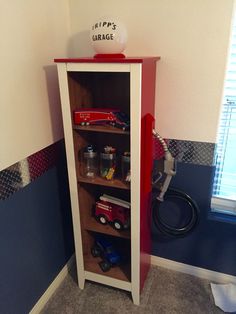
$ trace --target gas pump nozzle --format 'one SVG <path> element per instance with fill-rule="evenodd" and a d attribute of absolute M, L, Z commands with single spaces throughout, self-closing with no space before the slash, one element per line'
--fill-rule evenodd
<path fill-rule="evenodd" d="M 172 178 L 176 173 L 176 163 L 174 158 L 170 152 L 163 138 L 153 129 L 153 135 L 158 139 L 162 146 L 164 151 L 164 172 L 166 175 L 165 181 L 164 182 L 161 188 L 160 194 L 156 197 L 159 201 L 163 201 L 164 200 L 164 196 L 169 186 L 170 182 Z"/>

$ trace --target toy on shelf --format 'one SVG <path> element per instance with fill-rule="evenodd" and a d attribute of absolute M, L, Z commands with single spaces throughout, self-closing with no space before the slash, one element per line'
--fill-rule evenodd
<path fill-rule="evenodd" d="M 119 230 L 126 229 L 130 227 L 130 203 L 118 198 L 113 197 L 105 194 L 103 194 L 96 203 L 95 212 L 95 216 L 98 221 L 102 224 L 104 224 L 111 223 L 113 227 L 117 230 Z"/>
<path fill-rule="evenodd" d="M 95 237 L 95 241 L 93 246 L 91 249 L 91 253 L 93 257 L 99 257 L 103 259 L 99 263 L 99 265 L 102 271 L 105 272 L 109 271 L 112 267 L 119 265 L 121 261 L 121 256 L 114 247 L 112 242 L 106 237 L 102 235 L 96 235 Z"/>
<path fill-rule="evenodd" d="M 129 130 L 130 126 L 130 120 L 128 116 L 123 112 L 117 109 L 94 108 L 82 108 L 80 109 L 76 109 L 74 112 L 74 124 L 77 125 L 85 126 L 92 125 L 110 125 L 114 126 L 123 130 Z"/>
<path fill-rule="evenodd" d="M 113 180 L 116 173 L 116 150 L 114 147 L 110 146 L 105 146 L 102 153 L 100 155 L 100 173 L 101 177 L 107 180 Z"/>

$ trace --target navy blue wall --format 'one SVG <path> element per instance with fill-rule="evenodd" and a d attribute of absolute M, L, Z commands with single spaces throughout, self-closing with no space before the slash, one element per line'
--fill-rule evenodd
<path fill-rule="evenodd" d="M 74 249 L 67 177 L 66 169 L 65 154 L 63 147 L 61 147 L 60 159 L 56 165 L 27 186 L 12 195 L 7 199 L 0 202 L 0 247 L 1 251 L 0 264 L 0 313 L 15 314 L 28 313 L 45 291 L 66 263 L 73 253 Z"/>
<path fill-rule="evenodd" d="M 215 167 L 190 164 L 179 162 L 177 169 L 177 174 L 173 179 L 171 185 L 184 191 L 197 201 L 200 209 L 200 221 L 196 229 L 184 238 L 172 238 L 161 235 L 153 226 L 153 255 L 199 267 L 236 276 L 236 217 L 230 220 L 222 215 L 210 215 L 210 206 L 212 182 Z"/>

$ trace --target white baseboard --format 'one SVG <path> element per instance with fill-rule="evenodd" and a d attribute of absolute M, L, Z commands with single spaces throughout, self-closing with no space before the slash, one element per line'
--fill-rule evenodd
<path fill-rule="evenodd" d="M 234 276 L 205 269 L 181 263 L 167 259 L 152 255 L 151 258 L 151 264 L 157 266 L 176 271 L 191 275 L 217 283 L 232 283 L 236 284 L 236 277 Z"/>
<path fill-rule="evenodd" d="M 57 276 L 53 281 L 48 288 L 40 298 L 37 302 L 32 309 L 29 314 L 36 314 L 40 313 L 40 312 L 46 304 L 56 290 L 60 285 L 67 275 L 69 271 L 72 267 L 75 262 L 75 255 L 72 255 L 72 257 L 70 259 Z"/>

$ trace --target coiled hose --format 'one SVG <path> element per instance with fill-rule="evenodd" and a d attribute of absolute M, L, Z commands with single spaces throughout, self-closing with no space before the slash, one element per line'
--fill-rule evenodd
<path fill-rule="evenodd" d="M 160 201 L 158 198 L 154 198 L 152 206 L 152 213 L 153 221 L 157 229 L 163 234 L 172 236 L 177 237 L 182 237 L 186 235 L 192 231 L 197 224 L 199 219 L 199 210 L 198 206 L 194 200 L 190 196 L 184 192 L 175 189 L 169 188 L 164 196 L 164 200 Z M 178 202 L 180 201 L 184 208 L 188 210 L 188 214 L 190 217 L 187 223 L 180 227 L 176 227 L 172 226 L 164 221 L 162 217 L 160 209 L 164 201 L 169 201 Z"/>
<path fill-rule="evenodd" d="M 152 209 L 152 214 L 154 223 L 157 229 L 163 233 L 170 236 L 181 237 L 186 235 L 194 229 L 198 222 L 199 218 L 199 209 L 197 204 L 189 195 L 182 191 L 175 189 L 169 187 L 171 179 L 176 173 L 174 159 L 170 152 L 166 143 L 162 137 L 153 129 L 153 135 L 158 139 L 162 146 L 164 151 L 165 160 L 164 161 L 164 173 L 166 174 L 166 178 L 161 190 L 154 193 L 156 194 L 153 200 Z M 184 208 L 188 208 L 190 214 L 190 218 L 186 224 L 180 227 L 175 227 L 168 224 L 162 219 L 160 211 L 161 204 L 169 199 L 174 202 L 178 202 L 180 201 Z M 154 182 L 157 183 L 158 179 Z"/>

